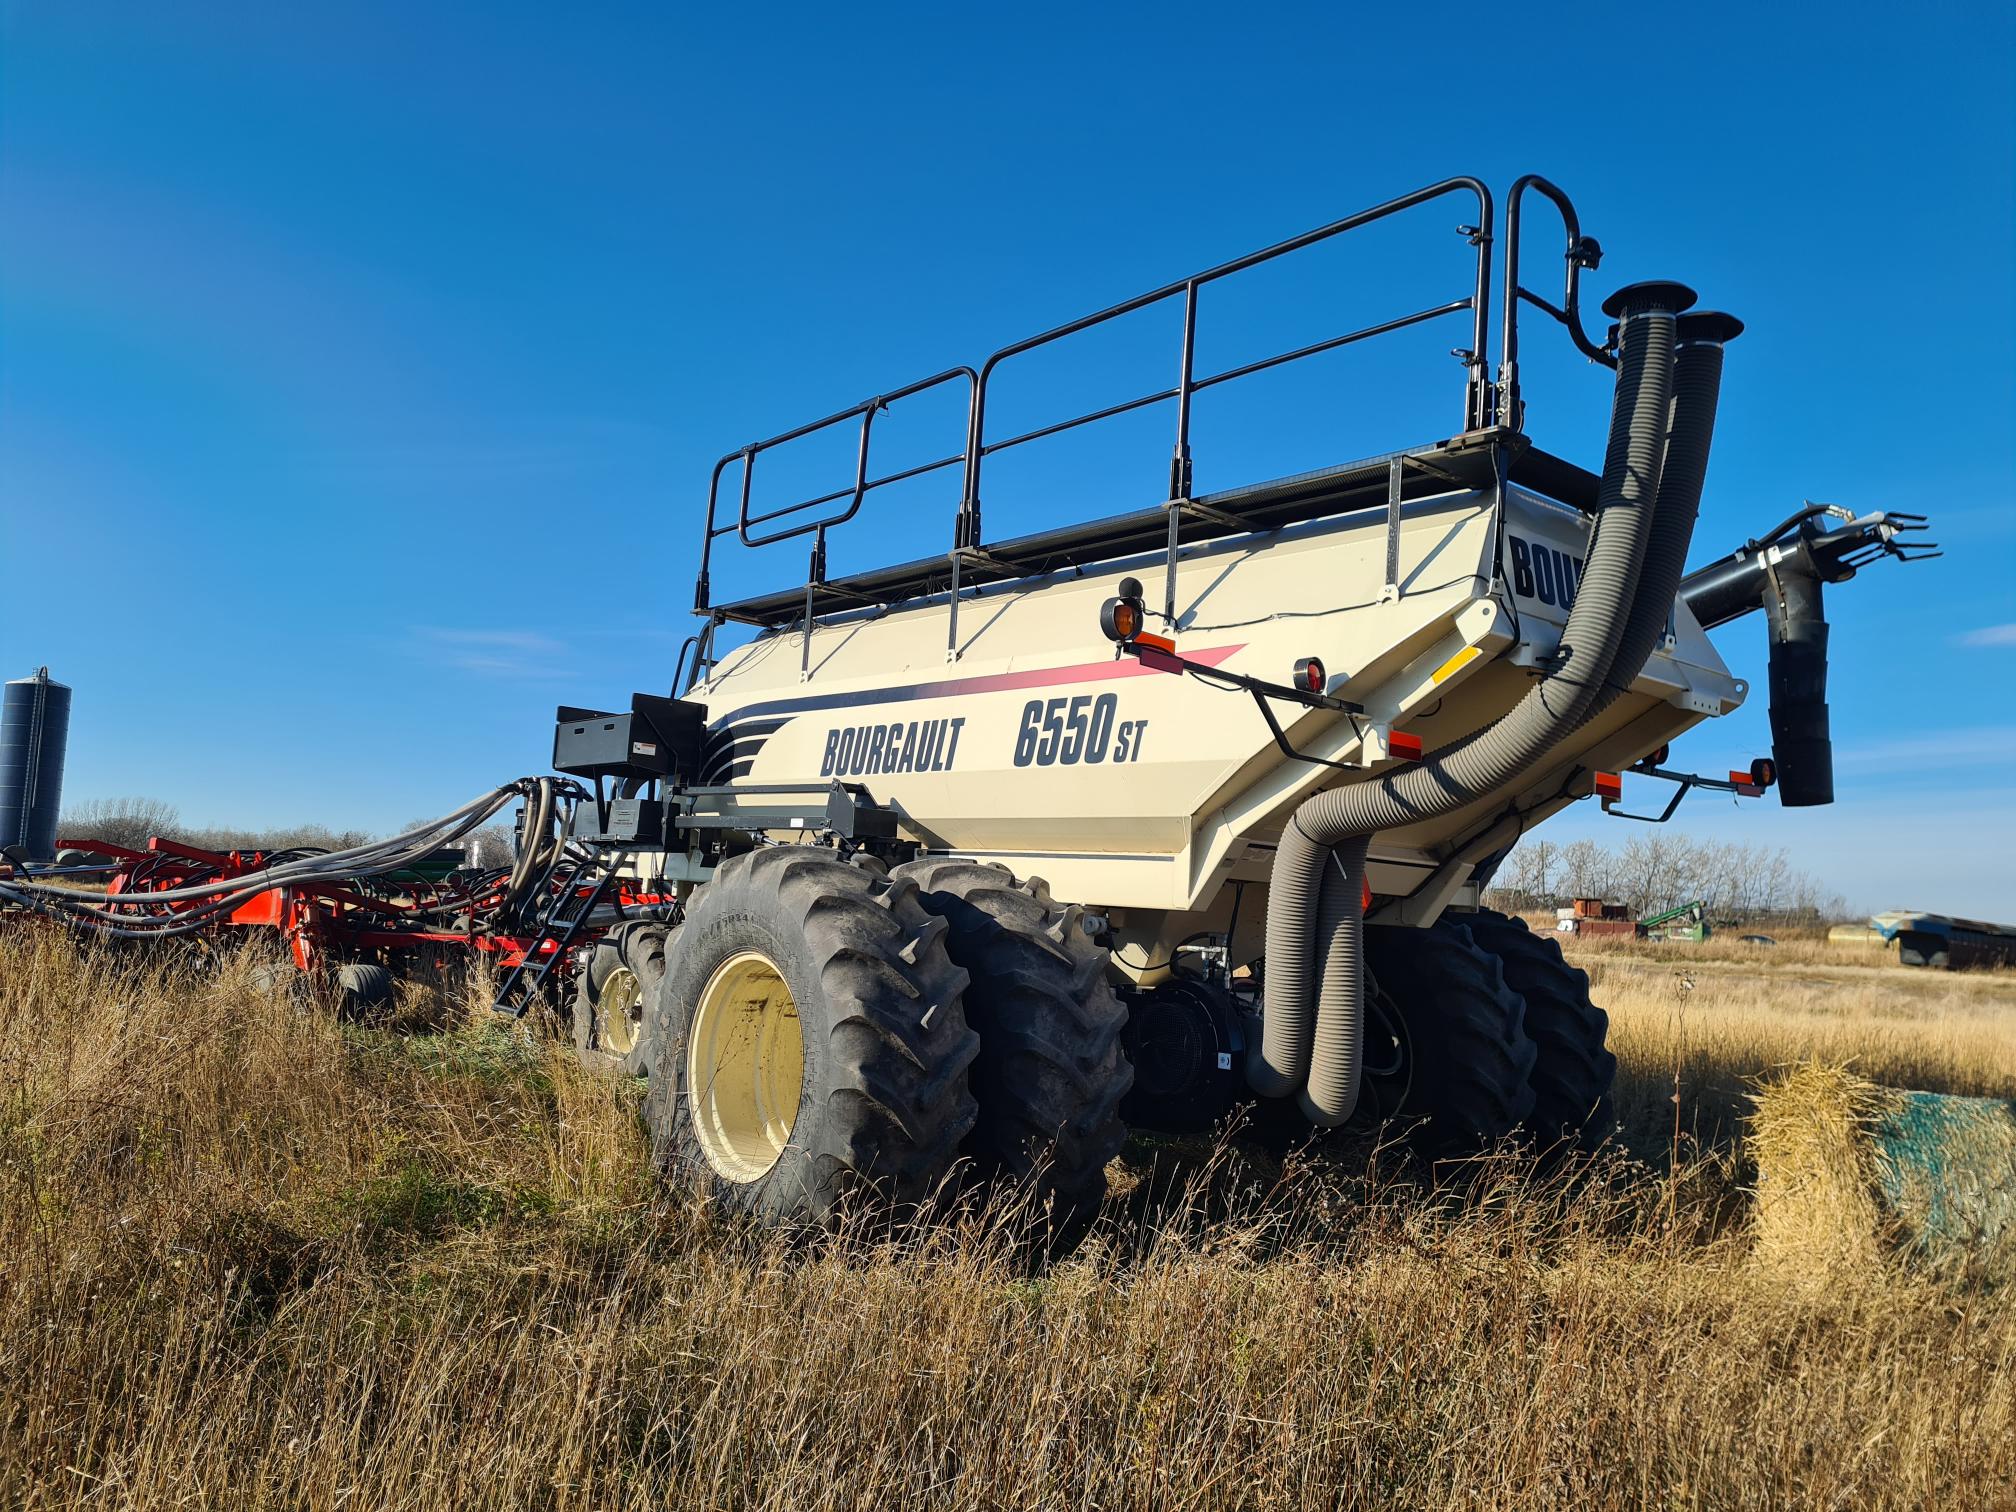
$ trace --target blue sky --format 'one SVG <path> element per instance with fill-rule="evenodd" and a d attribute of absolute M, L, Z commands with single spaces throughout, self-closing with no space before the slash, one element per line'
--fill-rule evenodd
<path fill-rule="evenodd" d="M 394 4 L 147 6 L 0 0 L 0 667 L 12 677 L 45 662 L 77 689 L 68 793 L 159 796 L 194 821 L 389 826 L 546 763 L 551 706 L 663 687 L 684 635 L 707 468 L 732 447 L 1449 173 L 1545 172 L 1569 189 L 1608 254 L 1593 286 L 1679 276 L 1751 323 L 1732 355 L 1697 559 L 1717 554 L 1809 499 L 1929 510 L 1950 556 L 1834 590 L 1834 697 L 1841 803 L 1827 811 L 1689 801 L 1688 828 L 1786 845 L 1860 906 L 1910 904 L 2015 919 L 2016 763 L 2016 369 L 2016 54 L 2008 6 L 1691 8 L 1685 12 L 1380 7 L 731 7 Z M 1204 489 L 1433 438 L 1456 428 L 1456 326 L 1354 350 L 1199 402 L 1197 480 Z M 1443 207 L 1353 246 L 1284 263 L 1204 309 L 1199 362 L 1221 366 L 1463 292 L 1465 252 Z M 994 535 L 1159 500 L 1170 424 L 1160 410 L 990 473 L 987 524 Z M 1028 425 L 1170 381 L 1175 328 L 1148 316 L 1002 385 L 998 422 Z M 1607 402 L 1606 379 L 1529 322 L 1529 427 L 1544 446 L 1594 464 Z M 839 568 L 941 547 L 952 501 L 928 485 L 889 499 L 836 553 Z M 1677 758 L 1711 771 L 1768 745 L 1762 699 L 1683 744 Z M 887 420 L 891 464 L 958 449 L 957 417 L 920 400 Z M 1718 637 L 1738 675 L 1762 681 L 1763 633 L 1753 620 Z M 764 476 L 780 492 L 844 458 L 810 449 Z M 1578 810 L 1553 829 L 1621 842 L 1629 827 Z M 737 563 L 721 587 L 760 587 L 802 568 L 795 548 L 758 578 Z"/>

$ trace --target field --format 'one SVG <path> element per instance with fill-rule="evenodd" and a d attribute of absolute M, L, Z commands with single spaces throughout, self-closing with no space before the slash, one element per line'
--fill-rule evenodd
<path fill-rule="evenodd" d="M 1627 1153 L 1584 1173 L 1537 1175 L 1511 1155 L 1462 1174 L 1463 1191 L 1431 1190 L 1392 1152 L 1357 1143 L 1279 1163 L 1245 1142 L 1137 1148 L 1102 1226 L 1072 1259 L 1042 1266 L 1008 1220 L 952 1211 L 933 1226 L 792 1244 L 735 1231 L 649 1183 L 629 1091 L 581 1074 L 558 1048 L 486 1025 L 464 1005 L 412 999 L 401 1024 L 362 1030 L 254 989 L 246 960 L 210 966 L 80 954 L 49 934 L 8 934 L 0 950 L 0 1505 L 414 1507 L 2006 1507 L 2016 1503 L 2016 1314 L 2006 1293 L 1934 1282 L 1887 1264 L 1811 1287 L 1752 1260 L 1741 1127 L 1750 1078 L 1808 1056 L 1853 1061 L 1866 1077 L 1931 1089 L 2016 1097 L 2016 974 L 1918 974 L 1816 944 L 1581 948 L 1614 1020 Z"/>

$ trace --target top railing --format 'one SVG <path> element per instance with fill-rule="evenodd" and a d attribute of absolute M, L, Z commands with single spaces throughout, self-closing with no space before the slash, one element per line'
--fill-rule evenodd
<path fill-rule="evenodd" d="M 1176 432 L 1170 466 L 1170 501 L 1188 502 L 1191 492 L 1190 422 L 1193 396 L 1210 388 L 1375 337 L 1466 312 L 1470 318 L 1469 346 L 1453 349 L 1463 368 L 1463 431 L 1520 427 L 1523 410 L 1518 381 L 1518 313 L 1523 300 L 1565 326 L 1578 351 L 1614 366 L 1610 347 L 1589 340 L 1580 318 L 1580 274 L 1600 262 L 1600 245 L 1582 234 L 1574 208 L 1563 191 L 1535 174 L 1517 180 L 1508 199 L 1498 374 L 1492 379 L 1487 347 L 1491 307 L 1490 255 L 1494 229 L 1493 195 L 1482 181 L 1469 175 L 1450 178 L 999 349 L 978 368 L 955 367 L 727 454 L 713 466 L 695 603 L 696 611 L 713 615 L 710 578 L 713 543 L 732 533 L 745 546 L 760 546 L 808 535 L 814 537 L 807 588 L 826 583 L 826 533 L 858 514 L 867 495 L 877 489 L 956 467 L 961 469 L 961 496 L 951 546 L 952 559 L 983 553 L 981 526 L 981 484 L 985 460 L 996 453 L 1160 403 L 1176 402 Z M 1475 250 L 1470 290 L 1455 298 L 1261 359 L 1200 376 L 1194 370 L 1200 291 L 1235 274 L 1448 196 L 1471 196 L 1477 219 L 1455 228 Z M 999 439 L 986 436 L 987 402 L 990 381 L 1003 362 L 1144 309 L 1180 298 L 1184 306 L 1177 382 L 1068 419 Z M 968 415 L 964 447 L 955 453 L 884 475 L 870 475 L 874 419 L 899 400 L 963 382 Z M 857 419 L 860 423 L 852 484 L 791 504 L 751 513 L 756 461 L 762 453 Z M 1557 207 L 1566 229 L 1564 294 L 1558 305 L 1519 285 L 1520 214 L 1523 195 L 1531 188 Z M 720 520 L 723 478 L 739 462 L 738 503 L 733 520 Z"/>

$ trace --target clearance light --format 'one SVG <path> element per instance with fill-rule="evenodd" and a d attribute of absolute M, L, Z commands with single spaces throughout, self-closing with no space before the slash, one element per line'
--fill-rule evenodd
<path fill-rule="evenodd" d="M 1620 774 L 1612 772 L 1599 772 L 1594 773 L 1594 790 L 1599 799 L 1606 805 L 1620 800 L 1622 789 Z"/>
<path fill-rule="evenodd" d="M 1139 601 L 1114 596 L 1105 601 L 1100 614 L 1100 628 L 1111 641 L 1122 643 L 1134 640 L 1141 632 L 1144 620 L 1144 609 Z"/>
<path fill-rule="evenodd" d="M 1321 693 L 1326 690 L 1328 681 L 1325 667 L 1321 660 L 1315 657 L 1304 657 L 1297 660 L 1294 665 L 1293 685 L 1304 692 Z"/>
<path fill-rule="evenodd" d="M 1146 623 L 1146 610 L 1143 585 L 1137 577 L 1129 576 L 1118 581 L 1116 596 L 1106 600 L 1101 610 L 1100 621 L 1102 632 L 1116 643 L 1131 642 L 1140 634 Z"/>
<path fill-rule="evenodd" d="M 1361 880 L 1362 891 L 1361 902 L 1361 914 L 1369 912 L 1373 901 L 1373 894 L 1368 878 Z"/>
<path fill-rule="evenodd" d="M 1757 758 L 1751 763 L 1748 774 L 1750 783 L 1761 790 L 1768 789 L 1776 783 L 1778 775 L 1775 761 L 1769 758 Z"/>

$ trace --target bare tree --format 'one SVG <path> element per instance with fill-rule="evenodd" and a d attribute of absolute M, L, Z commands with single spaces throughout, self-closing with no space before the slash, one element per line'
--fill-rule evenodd
<path fill-rule="evenodd" d="M 467 851 L 467 864 L 472 867 L 493 868 L 508 866 L 514 858 L 514 837 L 512 827 L 504 825 L 490 825 L 478 829 L 464 837 L 463 844 Z"/>
<path fill-rule="evenodd" d="M 1639 917 L 1700 900 L 1712 918 L 1723 921 L 1811 920 L 1844 916 L 1845 900 L 1791 862 L 1785 850 L 1701 840 L 1674 832 L 1633 833 L 1615 853 L 1589 838 L 1558 846 L 1535 838 L 1516 848 L 1501 866 L 1491 898 L 1493 906 L 1514 909 L 1549 906 L 1557 899 L 1590 896 L 1627 904 Z"/>
<path fill-rule="evenodd" d="M 180 840 L 184 834 L 176 807 L 163 801 L 140 796 L 91 800 L 77 805 L 60 816 L 58 829 L 60 838 L 95 840 L 136 850 L 143 849 L 151 836 Z"/>
<path fill-rule="evenodd" d="M 1557 863 L 1560 889 L 1569 897 L 1606 897 L 1609 893 L 1614 864 L 1608 852 L 1594 841 L 1584 838 L 1562 847 Z"/>

